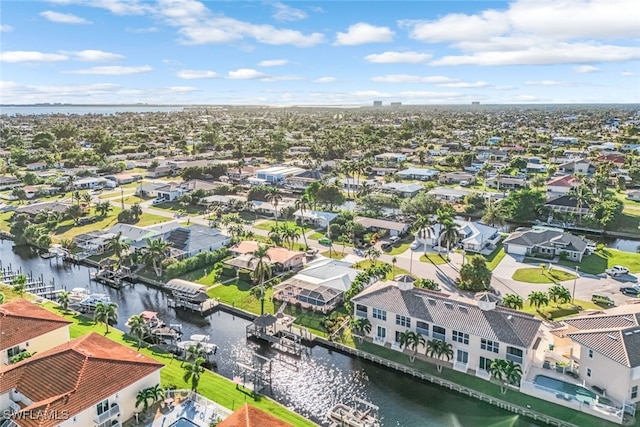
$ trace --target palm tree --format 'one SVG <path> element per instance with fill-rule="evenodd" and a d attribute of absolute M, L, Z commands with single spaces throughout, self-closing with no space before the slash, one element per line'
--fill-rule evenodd
<path fill-rule="evenodd" d="M 143 212 L 142 207 L 141 209 L 140 203 L 135 203 L 131 206 L 130 211 L 132 216 L 137 220 L 142 216 Z"/>
<path fill-rule="evenodd" d="M 394 256 L 391 261 L 392 265 L 392 274 L 395 278 L 395 267 L 397 262 L 397 258 Z"/>
<path fill-rule="evenodd" d="M 5 297 L 4 293 L 0 292 L 0 305 L 4 303 L 5 299 Z"/>
<path fill-rule="evenodd" d="M 506 360 L 500 359 L 496 359 L 491 362 L 488 371 L 491 375 L 497 382 L 501 383 L 501 391 L 504 395 L 506 393 L 508 384 L 505 380 L 506 368 Z"/>
<path fill-rule="evenodd" d="M 505 217 L 501 210 L 498 206 L 496 201 L 491 199 L 486 203 L 484 214 L 481 220 L 483 223 L 491 225 L 493 227 L 503 225 L 505 220 Z"/>
<path fill-rule="evenodd" d="M 358 335 L 359 335 L 361 343 L 364 341 L 365 335 L 370 333 L 372 326 L 368 318 L 362 318 L 358 317 L 356 318 L 352 318 L 350 322 L 351 329 Z"/>
<path fill-rule="evenodd" d="M 280 226 L 273 226 L 268 234 L 268 238 L 277 246 L 280 246 L 282 243 L 284 238 L 282 234 Z"/>
<path fill-rule="evenodd" d="M 185 371 L 183 376 L 183 380 L 188 383 L 191 382 L 191 391 L 197 392 L 199 382 L 201 375 L 205 370 L 202 366 L 205 362 L 205 358 L 200 357 L 195 360 L 193 364 L 188 364 L 183 367 Z"/>
<path fill-rule="evenodd" d="M 571 294 L 569 290 L 565 287 L 561 285 L 553 285 L 548 291 L 548 295 L 549 299 L 555 303 L 559 302 L 558 306 L 567 302 L 571 299 Z"/>
<path fill-rule="evenodd" d="M 534 291 L 529 294 L 528 299 L 529 303 L 533 306 L 538 310 L 539 310 L 541 306 L 545 306 L 549 304 L 549 299 L 546 293 L 539 291 Z"/>
<path fill-rule="evenodd" d="M 147 251 L 145 255 L 148 261 L 149 259 L 153 265 L 153 268 L 159 278 L 162 276 L 162 262 L 167 256 L 167 252 L 168 248 L 172 246 L 172 242 L 168 242 L 161 239 L 163 238 L 153 239 L 147 238 L 146 241 Z"/>
<path fill-rule="evenodd" d="M 20 295 L 21 295 L 25 292 L 26 288 L 27 280 L 28 282 L 27 276 L 23 274 L 19 274 L 13 279 L 11 283 L 14 291 Z"/>
<path fill-rule="evenodd" d="M 67 252 L 71 253 L 76 247 L 77 246 L 73 239 L 69 238 L 64 238 L 66 239 L 61 239 L 60 243 L 61 247 L 67 251 Z"/>
<path fill-rule="evenodd" d="M 366 250 L 364 254 L 367 258 L 368 258 L 372 265 L 375 265 L 376 260 L 381 256 L 381 252 L 376 248 L 373 246 Z"/>
<path fill-rule="evenodd" d="M 588 186 L 582 183 L 576 187 L 572 188 L 569 192 L 571 199 L 576 201 L 576 208 L 578 211 L 579 219 L 581 222 L 582 214 L 582 208 L 585 204 L 589 204 L 592 199 L 592 195 L 591 191 Z"/>
<path fill-rule="evenodd" d="M 270 202 L 274 207 L 275 212 L 275 216 L 276 226 L 278 225 L 278 213 L 277 208 L 279 203 L 283 198 L 283 197 L 280 191 L 277 187 L 271 187 L 265 196 L 266 200 Z"/>
<path fill-rule="evenodd" d="M 506 294 L 502 300 L 502 304 L 506 307 L 511 308 L 517 310 L 519 310 L 523 308 L 523 299 L 519 295 L 513 294 Z"/>
<path fill-rule="evenodd" d="M 196 345 L 191 345 L 186 349 L 185 353 L 185 359 L 188 360 L 196 360 L 199 358 L 204 358 L 206 353 L 205 349 L 202 345 L 199 341 Z"/>
<path fill-rule="evenodd" d="M 106 246 L 111 248 L 114 252 L 114 253 L 118 260 L 118 266 L 122 263 L 123 252 L 125 252 L 130 248 L 130 244 L 122 239 L 122 231 L 119 231 L 118 233 L 107 240 Z"/>
<path fill-rule="evenodd" d="M 127 325 L 130 329 L 130 335 L 136 337 L 138 341 L 138 345 L 137 349 L 139 350 L 142 344 L 142 340 L 149 331 L 149 327 L 147 323 L 144 318 L 140 315 L 132 315 L 127 322 Z"/>
<path fill-rule="evenodd" d="M 410 330 L 407 330 L 399 334 L 399 343 L 401 348 L 408 348 L 414 351 L 412 353 L 410 356 L 410 361 L 414 362 L 417 351 L 419 345 L 425 345 L 425 341 L 424 337 L 420 334 Z"/>
<path fill-rule="evenodd" d="M 453 348 L 451 344 L 439 339 L 433 339 L 426 342 L 426 352 L 427 356 L 441 360 L 444 358 L 446 358 L 448 362 L 453 356 Z M 442 370 L 442 365 L 438 362 L 437 368 L 440 373 Z"/>
<path fill-rule="evenodd" d="M 73 192 L 72 199 L 76 201 L 77 201 L 78 205 L 80 205 L 81 197 L 82 197 L 80 192 L 76 190 L 76 191 Z"/>
<path fill-rule="evenodd" d="M 157 384 L 153 386 L 148 388 L 150 392 L 149 394 L 151 395 L 154 402 L 157 402 L 164 399 L 166 395 L 164 388 L 159 384 Z"/>
<path fill-rule="evenodd" d="M 304 215 L 307 210 L 309 210 L 311 203 L 311 201 L 308 194 L 304 193 L 300 198 L 295 201 L 295 208 L 300 211 L 301 215 L 300 226 L 301 231 L 305 244 L 305 248 L 308 248 L 308 244 L 305 233 L 304 222 Z"/>
<path fill-rule="evenodd" d="M 137 408 L 143 405 L 142 412 L 148 411 L 149 407 L 149 401 L 154 399 L 153 393 L 150 388 L 146 388 L 139 391 L 136 396 L 136 400 L 135 407 Z"/>
<path fill-rule="evenodd" d="M 459 240 L 460 236 L 458 229 L 458 225 L 451 219 L 450 219 L 441 224 L 441 239 L 445 242 L 447 249 L 447 257 L 451 249 L 452 244 L 457 242 Z"/>
<path fill-rule="evenodd" d="M 74 222 L 77 226 L 79 222 L 79 220 L 84 214 L 83 209 L 78 205 L 71 205 L 65 210 L 65 214 L 74 221 Z"/>
<path fill-rule="evenodd" d="M 522 370 L 520 364 L 515 363 L 514 361 L 508 360 L 504 367 L 505 377 L 508 383 L 518 386 L 520 385 L 520 381 L 522 377 Z"/>
<path fill-rule="evenodd" d="M 107 201 L 96 203 L 95 208 L 96 212 L 102 217 L 105 217 L 109 211 L 110 212 L 113 209 L 109 200 L 105 200 Z"/>
<path fill-rule="evenodd" d="M 70 302 L 70 294 L 69 292 L 65 290 L 61 290 L 58 294 L 57 296 L 57 300 L 58 302 L 62 307 L 65 313 L 68 311 L 68 307 Z"/>
<path fill-rule="evenodd" d="M 98 302 L 96 305 L 94 315 L 94 322 L 99 323 L 97 322 L 104 323 L 106 327 L 106 335 L 109 331 L 109 325 L 111 322 L 115 323 L 118 317 L 117 306 L 115 303 L 110 303 L 106 304 L 103 302 Z"/>
<path fill-rule="evenodd" d="M 269 255 L 268 254 L 268 246 L 263 245 L 259 245 L 252 255 L 249 262 L 251 263 L 253 260 L 257 260 L 257 262 L 253 272 L 253 280 L 260 283 L 260 289 L 261 315 L 264 315 L 264 300 L 265 296 L 264 281 L 271 276 L 272 272 Z"/>

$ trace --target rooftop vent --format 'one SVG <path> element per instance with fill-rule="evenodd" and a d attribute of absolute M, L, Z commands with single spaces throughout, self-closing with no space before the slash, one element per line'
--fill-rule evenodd
<path fill-rule="evenodd" d="M 444 301 L 444 303 L 443 301 L 444 305 L 450 308 L 454 307 L 453 306 L 453 304 L 452 303 L 448 301 Z"/>
<path fill-rule="evenodd" d="M 623 333 L 625 334 L 623 335 L 627 336 L 631 335 L 635 332 L 631 331 L 628 331 Z"/>
<path fill-rule="evenodd" d="M 458 305 L 458 308 L 463 311 L 467 312 L 468 311 L 468 307 L 463 305 Z"/>
<path fill-rule="evenodd" d="M 513 316 L 512 315 L 508 315 L 507 318 L 508 320 L 512 320 L 513 318 Z"/>
<path fill-rule="evenodd" d="M 640 329 L 637 329 L 632 332 L 636 334 L 639 333 L 640 333 Z"/>
<path fill-rule="evenodd" d="M 625 316 L 624 315 L 623 319 L 631 323 L 635 323 L 633 319 L 629 317 Z"/>
<path fill-rule="evenodd" d="M 434 303 L 437 301 L 433 298 L 429 297 L 427 297 L 427 300 L 432 303 Z"/>
<path fill-rule="evenodd" d="M 609 338 L 616 341 L 618 340 L 617 336 L 613 335 L 608 335 Z"/>

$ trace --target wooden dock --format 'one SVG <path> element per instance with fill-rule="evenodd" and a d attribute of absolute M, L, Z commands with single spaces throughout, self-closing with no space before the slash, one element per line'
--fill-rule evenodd
<path fill-rule="evenodd" d="M 168 307 L 172 308 L 177 309 L 185 310 L 194 313 L 198 313 L 203 316 L 206 316 L 210 314 L 215 310 L 216 310 L 219 304 L 218 300 L 209 298 L 201 303 L 197 303 L 178 298 L 170 298 L 167 302 Z"/>
<path fill-rule="evenodd" d="M 99 283 L 107 285 L 116 289 L 121 289 L 126 281 L 131 280 L 131 275 L 127 272 L 123 272 L 120 270 L 103 269 L 98 271 L 91 274 L 92 279 Z"/>

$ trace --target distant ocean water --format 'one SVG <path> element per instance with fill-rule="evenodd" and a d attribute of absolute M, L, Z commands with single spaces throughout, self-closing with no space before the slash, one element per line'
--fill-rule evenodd
<path fill-rule="evenodd" d="M 30 105 L 28 106 L 0 106 L 0 115 L 6 115 L 10 116 L 21 115 L 47 115 L 51 114 L 80 115 L 92 114 L 109 115 L 126 112 L 142 113 L 183 111 L 184 107 L 180 106 L 158 106 L 136 105 L 128 105 L 106 106 L 97 105 L 93 106 L 89 105 L 80 106 L 76 105 Z"/>

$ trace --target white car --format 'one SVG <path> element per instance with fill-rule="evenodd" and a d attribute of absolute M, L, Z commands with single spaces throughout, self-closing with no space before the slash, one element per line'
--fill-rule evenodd
<path fill-rule="evenodd" d="M 420 245 L 420 243 L 416 241 L 415 241 L 411 243 L 410 248 L 412 250 L 416 250 Z"/>
<path fill-rule="evenodd" d="M 629 273 L 629 269 L 623 266 L 613 266 L 613 267 L 606 270 L 605 271 L 606 274 L 610 276 L 615 277 L 621 275 L 627 274 Z"/>

